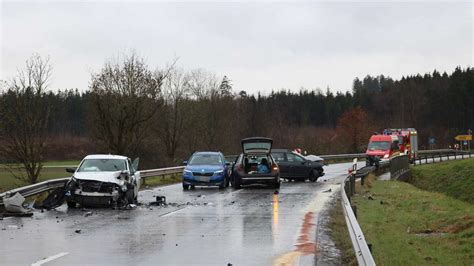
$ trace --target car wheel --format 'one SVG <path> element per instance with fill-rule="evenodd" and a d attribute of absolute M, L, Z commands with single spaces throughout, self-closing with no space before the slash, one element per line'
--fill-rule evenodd
<path fill-rule="evenodd" d="M 134 191 L 133 187 L 130 187 L 127 191 L 125 196 L 126 196 L 127 203 L 129 204 L 133 204 L 134 202 L 135 197 L 134 192 Z"/>
<path fill-rule="evenodd" d="M 225 183 L 224 181 L 223 183 L 222 183 L 219 185 L 219 189 L 225 189 L 226 188 Z"/>
<path fill-rule="evenodd" d="M 183 186 L 183 190 L 188 190 L 189 189 L 189 185 L 183 183 L 182 186 Z"/>
<path fill-rule="evenodd" d="M 71 208 L 76 208 L 77 204 L 77 203 L 72 201 L 68 201 L 66 202 L 68 207 Z"/>
<path fill-rule="evenodd" d="M 280 187 L 280 182 L 276 181 L 278 182 L 272 182 L 274 183 L 270 184 L 270 187 L 277 189 L 281 188 Z"/>
<path fill-rule="evenodd" d="M 318 178 L 317 174 L 316 176 L 315 174 L 315 170 L 311 170 L 313 171 L 310 171 L 308 179 L 312 182 L 316 182 Z"/>
<path fill-rule="evenodd" d="M 234 189 L 240 189 L 241 187 L 239 183 L 234 179 L 236 178 L 232 178 L 231 183 L 231 184 Z"/>

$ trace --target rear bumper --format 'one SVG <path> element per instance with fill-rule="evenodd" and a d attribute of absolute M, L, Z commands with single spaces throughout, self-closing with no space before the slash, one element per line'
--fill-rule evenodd
<path fill-rule="evenodd" d="M 280 177 L 278 176 L 239 176 L 241 177 L 237 177 L 236 180 L 239 184 L 243 185 L 250 184 L 266 184 L 280 182 Z"/>

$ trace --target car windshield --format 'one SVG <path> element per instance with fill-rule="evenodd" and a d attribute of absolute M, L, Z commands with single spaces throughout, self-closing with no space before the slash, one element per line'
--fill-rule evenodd
<path fill-rule="evenodd" d="M 87 159 L 85 160 L 84 160 L 80 167 L 79 166 L 78 172 L 88 172 L 109 171 L 119 171 L 126 170 L 126 160 L 120 159 Z"/>
<path fill-rule="evenodd" d="M 219 165 L 223 164 L 222 157 L 216 154 L 195 154 L 190 160 L 188 164 L 191 165 Z"/>
<path fill-rule="evenodd" d="M 386 150 L 390 149 L 390 142 L 386 141 L 374 141 L 369 143 L 368 148 L 370 150 Z"/>

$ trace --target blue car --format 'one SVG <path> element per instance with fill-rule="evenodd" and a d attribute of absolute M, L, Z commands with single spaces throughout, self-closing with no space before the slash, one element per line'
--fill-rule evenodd
<path fill-rule="evenodd" d="M 229 174 L 228 165 L 225 160 L 224 155 L 220 152 L 195 152 L 188 161 L 183 162 L 186 166 L 183 172 L 183 176 L 182 180 L 183 190 L 187 190 L 196 186 L 218 186 L 221 188 L 229 187 Z"/>

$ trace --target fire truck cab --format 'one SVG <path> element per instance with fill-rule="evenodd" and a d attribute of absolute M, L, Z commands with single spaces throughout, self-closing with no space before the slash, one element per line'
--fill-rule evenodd
<path fill-rule="evenodd" d="M 393 135 L 381 135 L 377 134 L 371 136 L 367 149 L 366 154 L 366 164 L 370 166 L 377 165 L 381 161 L 389 160 L 390 157 L 395 156 L 400 154 L 398 139 L 398 137 Z"/>
<path fill-rule="evenodd" d="M 376 134 L 371 136 L 366 153 L 367 159 L 367 165 L 378 165 L 379 161 L 389 160 L 392 157 L 400 154 L 404 154 L 408 155 L 410 161 L 413 161 L 417 154 L 418 149 L 417 132 L 414 128 L 402 128 L 400 129 L 385 129 L 382 134 Z"/>

